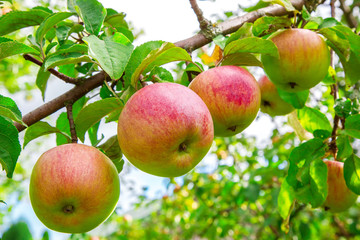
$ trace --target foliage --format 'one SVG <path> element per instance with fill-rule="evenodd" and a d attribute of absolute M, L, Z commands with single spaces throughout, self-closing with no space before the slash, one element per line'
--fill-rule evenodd
<path fill-rule="evenodd" d="M 7 199 L 17 191 L 19 200 L 25 195 L 20 189 L 21 182 L 30 175 L 23 166 L 26 162 L 20 155 L 22 149 L 31 146 L 33 140 L 56 133 L 56 145 L 70 142 L 75 138 L 99 148 L 112 159 L 119 172 L 123 171 L 124 162 L 121 151 L 114 136 L 104 140 L 102 129 L 117 121 L 120 112 L 131 95 L 147 84 L 159 82 L 176 82 L 187 86 L 194 76 L 211 67 L 223 65 L 245 66 L 253 73 L 262 68 L 261 55 L 279 56 L 277 48 L 268 37 L 279 29 L 297 27 L 310 29 L 322 35 L 334 53 L 328 76 L 317 86 L 310 90 L 296 93 L 280 92 L 281 98 L 297 109 L 286 117 L 276 117 L 271 121 L 267 115 L 259 112 L 257 121 L 265 121 L 272 130 L 271 138 L 261 142 L 245 133 L 229 138 L 216 138 L 210 157 L 216 157 L 216 166 L 210 169 L 201 165 L 181 178 L 168 180 L 166 195 L 159 199 L 151 199 L 145 194 L 139 196 L 133 210 L 125 214 L 115 213 L 102 225 L 112 230 L 102 234 L 104 239 L 270 239 L 286 238 L 309 239 L 356 238 L 359 233 L 359 208 L 357 204 L 344 213 L 335 216 L 320 208 L 327 197 L 326 167 L 321 160 L 326 159 L 344 161 L 344 177 L 348 187 L 356 194 L 360 194 L 360 160 L 359 156 L 360 122 L 359 106 L 360 70 L 360 37 L 357 29 L 348 19 L 349 14 L 359 22 L 357 17 L 352 15 L 358 0 L 348 8 L 341 7 L 343 15 L 340 22 L 332 16 L 312 16 L 302 3 L 302 9 L 297 9 L 287 0 L 258 1 L 253 7 L 240 9 L 241 14 L 250 14 L 270 4 L 279 4 L 292 14 L 259 17 L 253 22 L 243 22 L 230 32 L 220 32 L 216 27 L 209 45 L 215 49 L 212 55 L 195 43 L 184 46 L 179 42 L 149 41 L 135 47 L 136 34 L 125 18 L 125 14 L 109 8 L 105 9 L 100 1 L 67 0 L 67 9 L 55 10 L 44 5 L 20 11 L 12 1 L 1 1 L 13 10 L 0 17 L 0 71 L 2 94 L 0 98 L 0 162 L 3 170 L 2 187 L 0 191 L 0 206 L 7 209 L 6 213 L 0 212 L 0 224 L 11 209 Z M 23 92 L 28 96 L 39 93 L 45 101 L 48 81 L 51 75 L 73 85 L 73 89 L 50 102 L 46 102 L 31 114 L 22 115 L 15 93 Z M 2 239 L 31 239 L 31 233 L 24 222 L 15 223 L 2 235 Z M 67 110 L 58 115 L 55 124 L 43 118 L 66 106 Z M 22 87 L 19 78 L 35 71 L 37 75 Z M 93 239 L 90 234 L 71 235 L 70 239 Z M 203 31 L 227 21 L 227 16 Z M 46 231 L 42 239 L 50 239 Z M 189 53 L 196 50 L 197 58 Z M 167 64 L 174 62 L 178 64 L 173 67 Z"/>

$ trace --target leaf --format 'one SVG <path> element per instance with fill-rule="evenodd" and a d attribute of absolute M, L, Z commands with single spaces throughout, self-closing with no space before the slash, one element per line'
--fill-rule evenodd
<path fill-rule="evenodd" d="M 100 149 L 112 160 L 116 167 L 118 171 L 119 174 L 123 168 L 124 162 L 121 158 L 122 158 L 122 153 L 118 142 L 117 135 L 113 135 L 115 136 L 110 137 L 106 142 L 99 146 Z"/>
<path fill-rule="evenodd" d="M 281 185 L 280 191 L 278 197 L 278 210 L 280 214 L 280 215 L 284 220 L 289 219 L 289 217 L 293 208 L 294 203 L 295 199 L 295 194 L 292 187 L 289 185 L 286 179 L 285 178 L 283 182 Z"/>
<path fill-rule="evenodd" d="M 176 46 L 172 43 L 166 42 L 161 45 L 161 47 L 151 51 L 136 69 L 131 78 L 131 84 L 135 87 L 138 80 L 141 74 L 144 74 L 152 70 L 153 67 L 176 61 L 187 61 L 192 62 L 191 56 L 187 53 L 185 49 Z"/>
<path fill-rule="evenodd" d="M 357 115 L 352 115 L 346 118 L 345 121 L 345 133 L 349 136 L 360 139 L 360 114 L 355 114 Z"/>
<path fill-rule="evenodd" d="M 48 123 L 46 122 L 40 121 L 32 125 L 27 128 L 24 137 L 24 142 L 23 147 L 25 148 L 26 145 L 31 141 L 39 137 L 50 134 L 54 133 L 58 133 L 61 134 L 69 140 L 71 139 L 69 135 L 61 131 L 57 128 L 52 126 Z"/>
<path fill-rule="evenodd" d="M 296 92 L 287 92 L 281 89 L 277 88 L 277 90 L 281 99 L 290 104 L 295 108 L 298 109 L 300 109 L 304 107 L 309 95 L 309 90 L 307 90 Z"/>
<path fill-rule="evenodd" d="M 59 116 L 56 121 L 56 128 L 60 130 L 61 132 L 65 133 L 69 136 L 71 135 L 70 131 L 70 127 L 66 112 L 62 112 Z M 64 144 L 70 143 L 69 139 L 62 134 L 58 133 L 56 133 L 56 142 L 57 146 Z"/>
<path fill-rule="evenodd" d="M 47 12 L 42 10 L 36 9 L 30 9 L 32 10 L 24 11 L 12 11 L 0 17 L 0 36 L 2 36 L 8 34 L 17 30 L 31 26 L 35 26 L 40 24 L 48 15 L 51 15 Z"/>
<path fill-rule="evenodd" d="M 12 178 L 18 158 L 20 154 L 21 150 L 21 146 L 19 140 L 19 134 L 17 128 L 13 124 L 13 123 L 0 116 L 0 162 L 3 168 L 6 172 L 8 178 Z"/>
<path fill-rule="evenodd" d="M 263 2 L 269 2 L 273 4 L 278 4 L 282 6 L 289 12 L 293 12 L 297 13 L 298 12 L 294 7 L 290 1 L 291 0 L 263 0 Z"/>
<path fill-rule="evenodd" d="M 7 230 L 4 232 L 2 236 L 3 240 L 31 240 L 33 239 L 30 231 L 26 223 L 24 222 L 18 222 L 18 223 L 11 225 L 11 227 Z"/>
<path fill-rule="evenodd" d="M 329 132 L 333 131 L 330 123 L 326 116 L 323 113 L 316 109 L 304 106 L 306 107 L 297 110 L 297 112 L 298 118 L 302 126 L 308 131 L 312 133 L 316 130 L 321 129 Z"/>
<path fill-rule="evenodd" d="M 69 1 L 68 0 L 68 6 L 69 10 L 75 9 L 78 14 L 84 22 L 86 31 L 96 36 L 98 35 L 103 24 L 106 16 L 106 10 L 100 2 L 96 0 L 71 0 Z M 71 7 L 69 9 L 69 2 Z"/>
<path fill-rule="evenodd" d="M 88 44 L 89 48 L 89 55 L 96 59 L 103 70 L 113 79 L 119 79 L 122 75 L 129 60 L 133 50 L 133 46 L 130 42 L 125 36 L 120 33 L 115 33 L 114 36 L 106 38 L 103 40 L 101 40 L 95 36 L 91 35 L 82 39 Z"/>
<path fill-rule="evenodd" d="M 104 117 L 112 112 L 113 112 L 119 109 L 123 108 L 123 104 L 119 99 L 115 98 L 107 98 L 95 102 L 90 104 L 86 106 L 80 111 L 75 120 L 76 131 L 77 131 L 78 136 L 83 143 L 84 139 L 84 136 L 87 130 L 96 123 L 98 122 Z"/>
<path fill-rule="evenodd" d="M 278 58 L 279 56 L 278 50 L 275 44 L 270 40 L 263 39 L 255 37 L 247 37 L 249 38 L 245 38 L 230 42 L 225 48 L 224 51 L 223 55 L 225 56 L 236 53 L 255 53 L 266 54 Z"/>
<path fill-rule="evenodd" d="M 253 37 L 252 29 L 253 27 L 253 23 L 245 22 L 242 26 L 227 39 L 226 44 L 226 45 L 233 41 L 240 39 L 249 37 Z"/>
<path fill-rule="evenodd" d="M 294 130 L 300 141 L 309 140 L 313 138 L 313 134 L 312 134 L 304 129 L 299 120 L 297 116 L 297 115 L 296 111 L 294 111 L 289 114 L 288 115 L 288 123 Z"/>
<path fill-rule="evenodd" d="M 37 43 L 41 44 L 42 42 L 42 40 L 46 33 L 58 23 L 67 18 L 73 15 L 74 15 L 74 13 L 68 12 L 56 12 L 58 13 L 54 13 L 45 18 L 44 20 L 40 25 L 35 34 L 35 36 Z"/>
<path fill-rule="evenodd" d="M 360 195 L 360 158 L 354 154 L 353 154 L 347 158 L 344 163 L 344 177 L 347 187 L 353 192 L 358 195 Z"/>
<path fill-rule="evenodd" d="M 22 120 L 22 115 L 20 111 L 15 102 L 11 98 L 0 95 L 0 116 L 2 116 L 10 119 L 23 125 L 23 126 L 27 126 Z"/>
<path fill-rule="evenodd" d="M 261 62 L 257 57 L 250 53 L 233 53 L 235 54 L 230 54 L 224 57 L 222 62 L 221 63 L 222 66 L 226 65 L 245 66 L 256 66 L 263 67 L 263 66 Z"/>
<path fill-rule="evenodd" d="M 69 64 L 85 62 L 92 62 L 91 58 L 87 55 L 84 55 L 80 53 L 76 52 L 71 52 L 73 53 L 68 53 L 56 55 L 50 56 L 52 57 L 47 58 L 43 65 L 46 70 L 50 69 L 48 68 L 53 68 L 57 66 L 65 65 Z"/>
<path fill-rule="evenodd" d="M 292 24 L 291 18 L 286 17 L 288 16 L 281 17 L 266 16 L 259 18 L 254 22 L 252 30 L 253 35 L 257 36 L 266 35 L 276 31 L 276 30 L 285 28 L 291 26 Z"/>
<path fill-rule="evenodd" d="M 37 86 L 40 90 L 42 94 L 43 102 L 45 99 L 45 92 L 47 85 L 48 80 L 50 77 L 50 72 L 45 70 L 44 67 L 44 65 L 42 65 L 39 70 L 37 74 L 36 80 L 36 84 Z"/>
<path fill-rule="evenodd" d="M 339 135 L 336 140 L 337 148 L 338 146 L 338 151 L 336 157 L 338 159 L 342 159 L 350 157 L 353 153 L 353 149 L 351 145 L 349 137 L 345 135 Z"/>
<path fill-rule="evenodd" d="M 160 67 L 155 66 L 149 74 L 149 76 L 145 79 L 143 81 L 163 82 L 174 82 L 174 79 L 172 75 L 167 69 Z"/>
<path fill-rule="evenodd" d="M 319 160 L 313 161 L 311 162 L 309 171 L 310 177 L 310 183 L 311 197 L 310 204 L 311 204 L 313 208 L 319 207 L 323 204 L 326 199 L 328 191 L 327 180 L 327 172 L 328 170 L 326 165 L 320 158 Z"/>
<path fill-rule="evenodd" d="M 8 57 L 11 56 L 19 54 L 30 53 L 38 54 L 39 52 L 35 49 L 22 43 L 18 42 L 8 38 L 2 37 L 0 37 L 0 59 L 3 59 Z"/>

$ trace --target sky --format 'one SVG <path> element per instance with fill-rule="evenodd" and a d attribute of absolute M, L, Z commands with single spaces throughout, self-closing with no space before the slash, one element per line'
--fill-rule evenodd
<path fill-rule="evenodd" d="M 162 40 L 171 42 L 175 42 L 190 37 L 196 33 L 199 25 L 196 17 L 190 5 L 189 1 L 183 0 L 133 0 L 129 1 L 119 0 L 100 0 L 104 7 L 113 9 L 127 14 L 126 20 L 131 22 L 134 27 L 138 30 L 142 29 L 145 33 L 135 40 L 135 45 L 139 45 L 147 41 L 154 40 Z M 126 177 L 127 181 L 131 180 L 135 182 L 138 187 L 137 192 L 143 186 L 149 186 L 148 195 L 154 198 L 164 194 L 165 190 L 164 186 L 167 179 L 150 175 L 138 170 L 133 170 Z M 12 215 L 9 220 L 15 222 L 19 219 L 26 219 L 30 226 L 35 239 L 39 239 L 41 235 L 46 228 L 37 218 L 32 210 L 29 201 L 22 201 L 20 205 L 13 209 Z M 218 0 L 216 1 L 198 1 L 199 6 L 203 11 L 206 18 L 215 21 L 214 16 L 216 14 L 222 15 L 226 11 L 237 11 L 239 1 L 231 0 Z M 273 122 L 269 117 L 264 117 L 252 124 L 245 132 L 250 135 L 256 135 L 261 139 L 265 139 L 270 136 Z M 20 158 L 37 158 L 37 155 L 51 147 L 55 146 L 54 135 L 44 139 L 52 145 L 47 145 L 39 147 L 36 143 L 30 143 L 22 153 Z M 61 82 L 53 77 L 50 81 L 46 94 L 47 101 L 59 95 L 73 86 Z M 25 100 L 25 98 L 18 96 L 17 102 L 24 114 L 43 104 L 41 97 L 34 97 L 31 101 Z M 126 189 L 122 188 L 120 199 L 118 205 L 123 207 L 121 212 L 131 209 L 129 202 L 134 200 Z M 103 129 L 104 135 L 110 137 L 116 132 L 116 124 L 108 124 L 105 130 Z M 63 234 L 50 231 L 50 235 L 51 239 L 60 240 L 68 238 L 69 234 Z M 213 166 L 216 159 L 209 156 L 201 162 L 201 165 Z M 248 6 L 252 2 L 243 0 L 241 3 Z M 96 229 L 92 232 L 99 233 L 100 229 Z M 260 126 L 269 126 L 267 130 Z M 61 4 L 62 1 L 57 1 Z"/>

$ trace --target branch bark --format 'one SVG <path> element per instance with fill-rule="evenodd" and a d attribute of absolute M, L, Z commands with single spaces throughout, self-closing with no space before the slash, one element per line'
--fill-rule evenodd
<path fill-rule="evenodd" d="M 23 121 L 29 126 L 52 114 L 65 106 L 66 102 L 72 101 L 74 102 L 92 90 L 102 85 L 107 76 L 106 72 L 101 72 L 85 80 L 83 83 L 76 86 L 71 90 L 52 100 L 40 106 L 23 117 Z M 221 23 L 217 27 L 220 29 L 219 34 L 226 35 L 234 32 L 246 22 L 253 22 L 257 19 L 265 15 L 280 16 L 288 14 L 288 13 L 281 5 L 274 5 L 272 6 L 266 7 L 253 12 L 248 13 L 244 15 Z M 211 42 L 212 40 L 205 37 L 203 34 L 199 33 L 189 38 L 176 42 L 175 45 L 191 52 Z M 302 8 L 306 1 L 307 0 L 291 0 L 292 4 L 299 10 Z M 18 130 L 20 132 L 27 127 L 14 123 Z"/>
<path fill-rule="evenodd" d="M 350 28 L 357 28 L 358 24 L 358 23 L 352 12 L 351 8 L 345 4 L 345 0 L 340 0 L 340 7 L 344 14 L 344 16 L 346 20 L 349 25 Z"/>

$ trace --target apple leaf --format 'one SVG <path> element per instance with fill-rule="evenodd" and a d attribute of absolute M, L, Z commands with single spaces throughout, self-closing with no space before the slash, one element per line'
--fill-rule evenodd
<path fill-rule="evenodd" d="M 310 177 L 310 188 L 311 192 L 310 197 L 310 204 L 311 204 L 313 208 L 319 207 L 323 204 L 326 199 L 328 193 L 327 178 L 327 167 L 325 163 L 320 159 L 311 162 L 309 171 Z"/>
<path fill-rule="evenodd" d="M 360 114 L 355 114 L 357 115 L 352 115 L 346 118 L 345 121 L 345 130 L 344 132 L 348 135 L 352 137 L 360 139 Z"/>
<path fill-rule="evenodd" d="M 252 37 L 254 36 L 252 31 L 253 25 L 253 23 L 245 22 L 242 26 L 227 39 L 226 44 L 226 45 L 233 41 L 244 38 L 248 37 Z"/>
<path fill-rule="evenodd" d="M 22 43 L 18 42 L 8 38 L 2 37 L 0 37 L 0 60 L 14 55 L 28 53 L 38 54 L 39 52 L 35 49 Z"/>
<path fill-rule="evenodd" d="M 42 97 L 44 101 L 45 99 L 45 92 L 47 85 L 48 80 L 50 77 L 50 72 L 45 70 L 44 67 L 44 65 L 42 65 L 39 69 L 38 74 L 37 72 L 36 83 L 37 87 L 39 88 L 42 94 Z"/>
<path fill-rule="evenodd" d="M 249 38 L 245 38 L 230 42 L 225 48 L 223 53 L 224 57 L 231 54 L 238 53 L 254 53 L 265 54 L 278 58 L 279 56 L 278 50 L 275 44 L 270 40 L 263 39 L 255 37 L 247 37 Z"/>
<path fill-rule="evenodd" d="M 255 21 L 252 29 L 252 33 L 256 36 L 260 36 L 268 34 L 272 32 L 275 32 L 276 30 L 285 28 L 291 26 L 292 24 L 291 18 L 286 17 L 288 16 L 281 17 L 266 16 L 259 18 Z"/>
<path fill-rule="evenodd" d="M 11 98 L 0 95 L 0 116 L 2 116 L 10 119 L 23 125 L 23 126 L 27 126 L 22 120 L 22 115 L 19 109 L 16 104 Z"/>
<path fill-rule="evenodd" d="M 309 90 L 307 90 L 291 93 L 292 92 L 287 92 L 281 89 L 277 88 L 280 98 L 281 98 L 286 102 L 292 105 L 294 108 L 299 109 L 303 108 L 304 107 L 309 95 Z"/>
<path fill-rule="evenodd" d="M 107 141 L 99 146 L 97 147 L 99 148 L 112 160 L 116 167 L 118 171 L 118 173 L 120 173 L 123 167 L 124 162 L 123 161 L 121 158 L 122 158 L 122 154 L 118 141 L 117 135 L 113 135 L 115 136 L 110 137 Z"/>
<path fill-rule="evenodd" d="M 295 133 L 298 137 L 300 141 L 309 140 L 313 138 L 313 134 L 312 134 L 304 129 L 299 120 L 297 117 L 297 115 L 296 111 L 294 111 L 288 114 L 288 124 L 293 128 Z"/>
<path fill-rule="evenodd" d="M 285 221 L 287 218 L 287 223 L 284 224 L 287 225 L 289 224 L 289 217 L 293 208 L 295 199 L 295 194 L 293 189 L 288 183 L 286 179 L 285 178 L 283 182 L 281 185 L 280 191 L 278 197 L 278 210 L 280 214 L 280 215 Z"/>
<path fill-rule="evenodd" d="M 289 12 L 296 12 L 296 13 L 298 12 L 292 4 L 290 0 L 263 0 L 263 2 L 268 2 L 274 4 L 278 4 L 282 6 Z"/>
<path fill-rule="evenodd" d="M 133 34 L 129 28 L 128 24 L 125 20 L 125 16 L 127 16 L 123 13 L 118 13 L 111 15 L 107 15 L 105 20 L 104 25 L 107 26 L 111 27 L 111 29 L 116 29 L 117 32 L 121 32 L 122 33 L 132 42 L 134 39 L 134 38 Z"/>
<path fill-rule="evenodd" d="M 256 66 L 263 67 L 262 63 L 261 62 L 257 57 L 250 53 L 233 53 L 235 54 L 230 54 L 224 57 L 222 62 L 221 63 L 222 66 L 225 65 L 246 66 Z"/>
<path fill-rule="evenodd" d="M 8 34 L 17 30 L 31 26 L 35 26 L 41 24 L 42 21 L 49 15 L 51 15 L 49 13 L 43 10 L 37 9 L 31 9 L 27 11 L 12 11 L 0 17 L 0 36 L 2 36 Z"/>
<path fill-rule="evenodd" d="M 353 154 L 347 158 L 344 163 L 344 176 L 347 187 L 356 194 L 360 196 L 360 158 L 354 154 Z"/>
<path fill-rule="evenodd" d="M 56 12 L 58 13 L 54 13 L 45 18 L 43 22 L 40 25 L 36 32 L 35 36 L 37 43 L 41 44 L 43 38 L 48 31 L 54 27 L 54 25 L 71 16 L 75 14 L 74 13 L 66 12 Z"/>
<path fill-rule="evenodd" d="M 308 131 L 312 133 L 316 130 L 320 129 L 323 130 L 330 132 L 332 131 L 332 128 L 330 123 L 326 116 L 323 113 L 316 109 L 304 106 L 302 109 L 298 109 L 297 112 L 298 118 L 302 126 Z"/>
<path fill-rule="evenodd" d="M 164 82 L 174 82 L 174 79 L 171 73 L 166 69 L 161 67 L 155 66 L 148 75 L 148 77 L 142 81 Z"/>
<path fill-rule="evenodd" d="M 119 99 L 115 98 L 107 98 L 89 104 L 82 109 L 81 110 L 75 119 L 75 123 L 77 134 L 81 141 L 84 142 L 85 134 L 88 129 L 92 126 L 98 122 L 104 117 L 109 114 L 119 109 L 122 109 L 124 105 Z"/>
<path fill-rule="evenodd" d="M 3 233 L 2 238 L 4 240 L 19 240 L 17 239 L 26 240 L 32 240 L 33 238 L 30 231 L 28 226 L 26 222 L 22 221 L 21 221 L 11 225 L 11 227 Z"/>
<path fill-rule="evenodd" d="M 71 12 L 75 10 L 83 21 L 87 32 L 94 35 L 98 35 L 103 24 L 106 16 L 106 10 L 100 2 L 96 0 L 68 0 L 68 8 Z"/>
<path fill-rule="evenodd" d="M 54 67 L 64 65 L 75 63 L 88 62 L 92 62 L 92 61 L 89 56 L 76 52 L 71 52 L 73 53 L 68 53 L 55 55 L 48 58 L 46 60 L 44 64 L 44 68 L 47 70 Z"/>
<path fill-rule="evenodd" d="M 338 146 L 338 151 L 336 157 L 338 159 L 342 159 L 350 157 L 353 153 L 353 149 L 351 145 L 349 137 L 345 135 L 339 135 L 336 140 L 337 148 Z"/>
<path fill-rule="evenodd" d="M 119 79 L 122 75 L 129 60 L 133 50 L 133 46 L 129 40 L 121 33 L 115 33 L 114 35 L 106 38 L 102 40 L 93 35 L 83 38 L 84 41 L 88 44 L 89 48 L 89 55 L 97 60 L 102 69 L 113 79 Z"/>
<path fill-rule="evenodd" d="M 131 78 L 131 85 L 135 87 L 139 78 L 141 74 L 144 74 L 152 70 L 156 66 L 161 66 L 161 65 L 176 61 L 186 61 L 190 62 L 192 61 L 191 57 L 185 49 L 178 47 L 176 47 L 173 43 L 165 42 L 158 48 L 152 51 L 147 55 L 136 69 Z"/>
<path fill-rule="evenodd" d="M 19 140 L 19 133 L 17 129 L 12 122 L 1 116 L 0 117 L 0 162 L 3 169 L 5 169 L 8 178 L 12 178 L 18 158 L 20 154 L 21 150 L 21 146 Z"/>
<path fill-rule="evenodd" d="M 46 122 L 40 121 L 32 125 L 27 128 L 24 137 L 24 142 L 23 147 L 25 148 L 26 145 L 31 141 L 39 137 L 50 134 L 55 133 L 61 134 L 69 141 L 67 142 L 71 142 L 71 140 L 70 136 L 66 133 L 61 131 L 57 128 L 52 126 L 48 123 Z"/>

